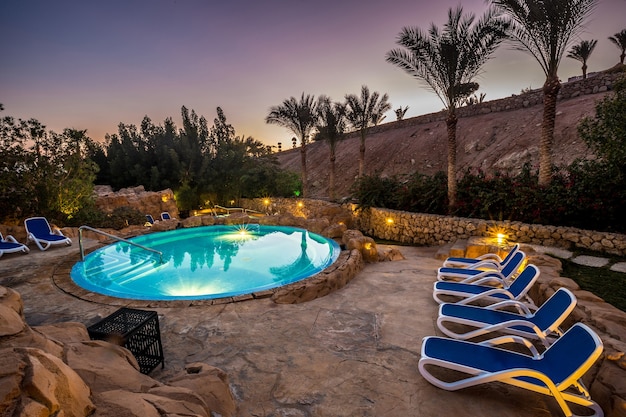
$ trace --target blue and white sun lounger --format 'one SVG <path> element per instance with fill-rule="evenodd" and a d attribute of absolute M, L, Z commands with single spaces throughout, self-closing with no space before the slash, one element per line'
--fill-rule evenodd
<path fill-rule="evenodd" d="M 509 259 L 504 267 L 501 271 L 495 270 L 485 270 L 462 268 L 458 268 L 442 267 L 438 269 L 437 278 L 440 281 L 450 281 L 471 282 L 475 283 L 487 277 L 494 277 L 492 285 L 507 285 L 514 279 L 525 260 L 526 256 L 524 252 L 520 251 L 516 251 Z M 490 280 L 482 280 L 485 282 Z"/>
<path fill-rule="evenodd" d="M 520 250 L 520 244 L 515 244 L 507 254 L 503 260 L 496 253 L 490 253 L 474 258 L 454 257 L 450 257 L 445 260 L 442 267 L 478 269 L 484 268 L 487 269 L 502 270 L 507 263 L 516 252 Z"/>
<path fill-rule="evenodd" d="M 528 264 L 522 272 L 514 279 L 510 285 L 506 285 L 500 288 L 489 285 L 480 285 L 480 283 L 465 283 L 459 282 L 437 281 L 434 283 L 433 296 L 434 300 L 441 304 L 447 301 L 441 296 L 451 296 L 462 299 L 455 304 L 470 304 L 478 301 L 485 302 L 492 304 L 500 301 L 509 300 L 514 300 L 521 301 L 526 298 L 528 305 L 535 306 L 531 299 L 526 295 L 541 273 L 538 268 L 532 264 Z"/>
<path fill-rule="evenodd" d="M 559 327 L 575 307 L 577 301 L 575 296 L 568 289 L 560 288 L 535 311 L 531 312 L 526 305 L 517 301 L 504 301 L 485 307 L 470 305 L 461 305 L 444 303 L 440 307 L 437 325 L 444 334 L 455 339 L 466 340 L 485 335 L 494 332 L 500 332 L 519 336 L 529 339 L 539 339 L 547 348 L 550 344 L 552 339 L 562 334 Z M 509 307 L 516 307 L 522 314 L 500 310 Z M 462 325 L 467 331 L 461 331 L 457 325 Z"/>
<path fill-rule="evenodd" d="M 5 238 L 0 232 L 0 257 L 5 253 L 11 253 L 18 252 L 29 253 L 29 248 L 25 245 L 19 242 L 11 235 L 7 235 Z"/>
<path fill-rule="evenodd" d="M 583 324 L 577 323 L 566 332 L 541 354 L 534 351 L 532 356 L 496 347 L 499 344 L 513 341 L 525 344 L 523 339 L 515 336 L 505 339 L 494 339 L 479 343 L 475 343 L 440 337 L 425 337 L 423 341 L 418 368 L 423 377 L 433 385 L 446 390 L 453 391 L 477 385 L 496 381 L 555 397 L 565 416 L 573 415 L 568 403 L 578 404 L 586 407 L 594 412 L 593 416 L 603 416 L 603 410 L 591 398 L 581 379 L 602 353 L 603 345 L 599 337 L 589 328 Z M 430 369 L 436 367 L 451 369 L 467 374 L 466 378 L 453 381 L 445 381 L 433 375 Z"/>
<path fill-rule="evenodd" d="M 70 246 L 72 243 L 71 239 L 63 235 L 63 234 L 59 229 L 53 232 L 46 218 L 44 217 L 34 217 L 25 219 L 25 226 L 27 234 L 27 240 L 32 241 L 43 251 L 47 250 L 52 245 L 64 244 Z"/>

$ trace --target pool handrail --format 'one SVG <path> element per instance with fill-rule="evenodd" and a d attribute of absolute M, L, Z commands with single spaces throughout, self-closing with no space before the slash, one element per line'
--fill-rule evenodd
<path fill-rule="evenodd" d="M 78 228 L 79 242 L 80 253 L 81 261 L 84 261 L 84 251 L 82 241 L 82 230 L 88 230 L 93 232 L 99 234 L 106 236 L 115 240 L 121 241 L 148 251 L 158 254 L 160 263 L 163 264 L 163 252 L 142 245 L 120 237 L 85 225 L 83 225 Z"/>

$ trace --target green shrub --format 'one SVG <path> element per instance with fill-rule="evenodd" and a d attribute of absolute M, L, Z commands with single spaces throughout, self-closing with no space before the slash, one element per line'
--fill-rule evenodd
<path fill-rule="evenodd" d="M 400 196 L 400 183 L 396 177 L 381 177 L 377 174 L 373 175 L 364 175 L 356 180 L 352 188 L 352 196 L 358 200 L 358 210 L 374 207 L 398 209 L 398 200 Z"/>
<path fill-rule="evenodd" d="M 537 172 L 526 165 L 517 176 L 498 172 L 488 176 L 482 171 L 467 171 L 458 182 L 457 201 L 452 213 L 448 213 L 446 193 L 446 176 L 442 172 L 429 176 L 417 173 L 405 179 L 380 177 L 376 175 L 362 177 L 355 184 L 352 196 L 358 200 L 360 208 L 378 207 L 416 212 L 496 220 L 507 220 L 535 224 L 547 224 L 621 233 L 626 232 L 626 219 L 622 213 L 626 212 L 626 181 L 623 174 L 616 166 L 596 161 L 577 161 L 566 168 L 554 172 L 551 184 L 546 187 L 539 187 Z"/>

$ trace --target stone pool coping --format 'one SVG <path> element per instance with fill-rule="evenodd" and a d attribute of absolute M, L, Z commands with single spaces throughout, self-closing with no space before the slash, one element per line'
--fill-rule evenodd
<path fill-rule="evenodd" d="M 173 308 L 217 305 L 263 298 L 271 298 L 278 304 L 297 303 L 312 300 L 344 287 L 349 282 L 362 270 L 364 262 L 359 250 L 342 250 L 336 261 L 324 270 L 308 278 L 280 287 L 242 295 L 211 299 L 189 300 L 146 300 L 124 299 L 97 293 L 85 289 L 76 284 L 71 278 L 70 273 L 73 266 L 80 261 L 80 254 L 65 257 L 63 261 L 57 265 L 52 276 L 52 281 L 57 288 L 70 295 L 85 301 L 102 304 L 135 308 Z M 106 245 L 100 244 L 85 251 L 87 253 Z"/>

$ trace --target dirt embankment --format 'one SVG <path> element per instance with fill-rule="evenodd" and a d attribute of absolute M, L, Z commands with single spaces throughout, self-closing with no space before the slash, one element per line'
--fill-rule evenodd
<path fill-rule="evenodd" d="M 543 107 L 541 104 L 521 109 L 489 113 L 459 119 L 457 131 L 457 172 L 462 173 L 468 168 L 479 168 L 488 173 L 496 169 L 516 173 L 527 161 L 537 167 Z M 401 123 L 394 129 L 395 122 L 389 124 L 389 128 L 379 132 L 369 134 L 366 140 L 366 173 L 371 174 L 377 172 L 385 176 L 413 173 L 417 171 L 428 174 L 447 170 L 446 129 L 444 120 L 407 126 Z M 577 127 L 582 117 L 595 115 L 595 104 L 608 93 L 599 93 L 558 101 L 553 151 L 555 165 L 567 165 L 577 158 L 584 158 L 590 155 L 588 148 L 578 136 Z M 358 174 L 359 136 L 352 134 L 337 145 L 336 172 L 336 189 L 338 198 L 350 196 L 350 188 Z M 326 142 L 316 142 L 307 146 L 307 163 L 309 183 L 309 198 L 328 198 L 329 149 Z M 281 152 L 277 156 L 282 167 L 291 171 L 301 173 L 300 147 Z"/>

